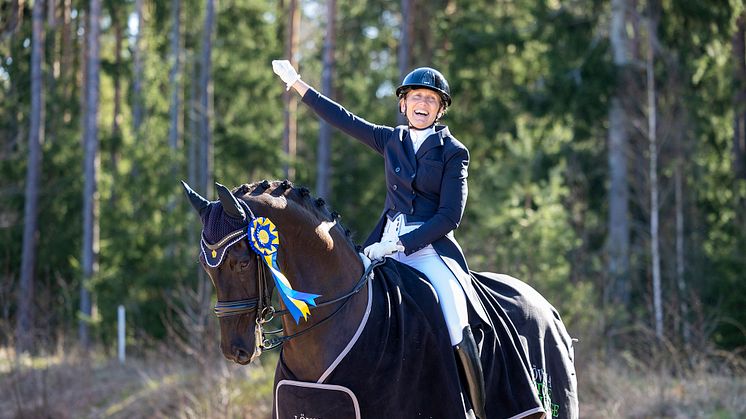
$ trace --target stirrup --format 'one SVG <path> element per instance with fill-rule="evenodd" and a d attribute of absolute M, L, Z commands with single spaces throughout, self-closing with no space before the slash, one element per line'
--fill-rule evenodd
<path fill-rule="evenodd" d="M 480 419 L 487 419 L 485 411 L 485 385 L 482 366 L 478 347 L 469 326 L 466 326 L 463 330 L 461 342 L 454 346 L 455 353 L 462 366 L 465 380 L 465 386 L 469 394 L 469 398 L 474 414 Z"/>

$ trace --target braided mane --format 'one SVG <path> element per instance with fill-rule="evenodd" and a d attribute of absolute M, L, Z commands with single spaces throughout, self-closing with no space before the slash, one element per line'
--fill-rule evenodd
<path fill-rule="evenodd" d="M 297 187 L 291 182 L 287 180 L 263 180 L 253 183 L 240 185 L 232 191 L 235 196 L 240 199 L 249 200 L 251 196 L 258 196 L 266 194 L 276 197 L 284 197 L 287 202 L 294 204 L 302 208 L 316 220 L 320 222 L 335 222 L 334 228 L 339 230 L 350 246 L 360 252 L 360 246 L 354 243 L 351 231 L 343 226 L 340 221 L 341 215 L 335 211 L 331 211 L 325 201 L 321 198 L 312 198 L 310 191 L 306 186 Z"/>

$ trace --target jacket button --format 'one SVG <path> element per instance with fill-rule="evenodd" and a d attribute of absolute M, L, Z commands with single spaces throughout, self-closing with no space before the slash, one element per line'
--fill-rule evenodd
<path fill-rule="evenodd" d="M 397 185 L 393 185 L 392 189 L 395 191 L 398 189 Z"/>
<path fill-rule="evenodd" d="M 396 173 L 399 173 L 400 171 L 400 167 L 396 167 L 395 170 Z"/>

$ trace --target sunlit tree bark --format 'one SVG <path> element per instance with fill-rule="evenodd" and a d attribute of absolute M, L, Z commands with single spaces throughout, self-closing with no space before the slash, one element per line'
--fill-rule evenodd
<path fill-rule="evenodd" d="M 624 30 L 628 5 L 626 0 L 612 0 L 610 38 L 614 64 L 619 71 L 616 90 L 610 100 L 608 142 L 609 187 L 608 196 L 609 205 L 608 222 L 608 237 L 607 241 L 609 282 L 605 290 L 605 299 L 607 303 L 619 303 L 625 305 L 629 302 L 629 236 L 628 201 L 627 148 L 629 135 L 627 131 L 628 118 L 621 99 L 625 91 L 625 74 L 628 63 L 628 44 Z"/>
<path fill-rule="evenodd" d="M 736 83 L 736 87 L 733 97 L 734 108 L 733 133 L 733 145 L 734 167 L 735 176 L 740 179 L 746 179 L 746 11 L 738 18 L 737 27 L 733 37 L 732 44 L 734 63 L 734 79 Z"/>
<path fill-rule="evenodd" d="M 169 83 L 171 91 L 170 112 L 169 139 L 169 145 L 172 150 L 176 150 L 179 145 L 181 105 L 181 85 L 180 81 L 181 67 L 181 0 L 171 0 L 171 21 L 172 23 L 170 45 L 171 50 L 170 53 L 171 67 L 169 77 Z"/>
<path fill-rule="evenodd" d="M 91 0 L 89 10 L 89 22 L 87 33 L 87 44 L 88 56 L 86 68 L 86 85 L 85 92 L 86 100 L 84 116 L 84 155 L 83 228 L 82 268 L 83 276 L 80 291 L 80 306 L 81 318 L 79 322 L 79 338 L 81 346 L 86 349 L 90 346 L 88 322 L 92 314 L 92 298 L 88 288 L 91 280 L 98 271 L 97 260 L 99 252 L 99 220 L 97 184 L 100 170 L 97 121 L 99 101 L 100 69 L 100 32 L 101 0 Z"/>
<path fill-rule="evenodd" d="M 333 96 L 332 90 L 335 59 L 334 61 L 336 30 L 336 0 L 327 0 L 327 23 L 323 54 L 323 63 L 321 85 L 322 93 L 329 97 Z M 317 165 L 317 193 L 322 197 L 329 198 L 331 190 L 330 182 L 331 176 L 331 142 L 332 130 L 330 125 L 324 121 L 320 121 L 320 126 Z"/>
<path fill-rule="evenodd" d="M 212 45 L 215 22 L 215 0 L 206 0 L 205 18 L 203 28 L 201 48 L 199 82 L 199 106 L 198 110 L 199 124 L 199 142 L 198 187 L 202 193 L 207 194 L 210 187 L 213 161 L 211 122 L 212 112 L 212 96 L 211 75 L 212 61 Z"/>
<path fill-rule="evenodd" d="M 294 92 L 286 91 L 283 98 L 285 104 L 284 119 L 283 146 L 286 160 L 284 167 L 284 174 L 287 179 L 295 179 L 295 168 L 297 153 L 297 114 L 298 102 L 293 96 Z M 301 10 L 297 0 L 288 1 L 285 56 L 297 70 L 298 66 L 298 59 L 297 61 L 301 14 Z"/>
<path fill-rule="evenodd" d="M 650 226 L 651 267 L 653 287 L 654 323 L 656 336 L 659 340 L 663 338 L 663 316 L 660 258 L 659 219 L 660 210 L 659 205 L 658 160 L 659 154 L 657 132 L 657 116 L 655 70 L 655 50 L 657 43 L 657 20 L 655 14 L 655 5 L 653 0 L 649 0 L 648 10 L 649 14 L 647 21 L 648 25 L 647 31 L 648 37 L 647 55 L 646 59 L 647 95 L 648 138 L 649 142 L 650 212 Z"/>
<path fill-rule="evenodd" d="M 109 147 L 113 176 L 117 176 L 119 172 L 119 163 L 120 157 L 119 152 L 122 135 L 120 122 L 122 118 L 122 79 L 121 75 L 122 63 L 122 52 L 124 36 L 124 31 L 123 24 L 115 5 L 112 5 L 110 12 L 115 38 L 115 69 L 113 73 L 114 97 L 114 107 L 111 124 L 111 136 L 114 140 L 115 144 Z M 116 205 L 117 195 L 116 190 L 112 190 L 110 200 L 112 205 Z"/>
<path fill-rule="evenodd" d="M 38 201 L 42 159 L 41 143 L 44 137 L 44 104 L 42 62 L 44 54 L 43 7 L 44 1 L 38 0 L 34 3 L 32 14 L 31 90 L 31 106 L 26 177 L 24 216 L 23 245 L 19 287 L 16 331 L 17 347 L 18 353 L 30 350 L 33 344 L 33 312 L 32 308 L 34 291 L 35 267 L 37 258 L 38 224 Z"/>
<path fill-rule="evenodd" d="M 133 69 L 132 96 L 132 108 L 133 128 L 135 135 L 139 135 L 139 131 L 142 124 L 143 116 L 142 83 L 143 75 L 142 41 L 144 28 L 143 7 L 143 0 L 135 0 L 135 14 L 137 21 L 137 32 L 135 35 L 133 50 Z"/>
<path fill-rule="evenodd" d="M 413 16 L 412 6 L 412 0 L 401 0 L 401 14 L 402 22 L 400 26 L 400 33 L 398 51 L 398 58 L 399 80 L 402 80 L 410 70 L 411 62 L 411 32 Z M 404 115 L 399 112 L 398 117 L 398 124 L 405 124 L 406 122 Z"/>

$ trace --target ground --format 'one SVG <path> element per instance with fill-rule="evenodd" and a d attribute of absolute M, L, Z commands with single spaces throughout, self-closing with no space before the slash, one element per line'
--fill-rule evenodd
<path fill-rule="evenodd" d="M 75 350 L 61 350 L 45 356 L 16 356 L 11 349 L 0 349 L 0 418 L 249 418 L 256 419 L 269 418 L 271 410 L 272 384 L 276 352 L 263 354 L 258 363 L 247 366 L 236 365 L 217 355 L 175 357 L 164 348 L 128 357 L 124 363 L 95 351 L 86 356 Z M 577 364 L 581 418 L 746 418 L 746 377 L 739 361 L 706 362 L 676 372 L 645 367 L 644 362 L 620 356 L 611 361 L 586 360 Z"/>

